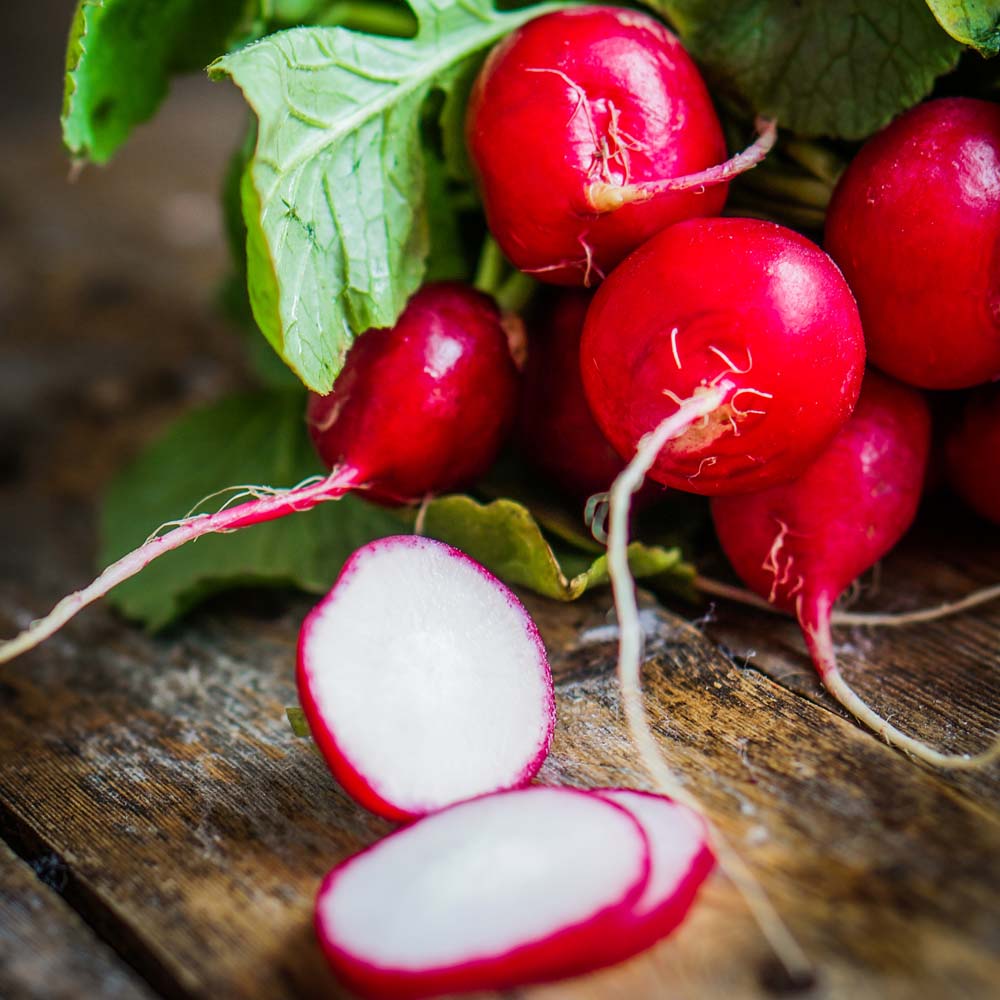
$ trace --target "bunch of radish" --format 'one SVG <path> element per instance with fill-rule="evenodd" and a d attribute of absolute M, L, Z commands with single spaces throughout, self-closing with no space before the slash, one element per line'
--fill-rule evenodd
<path fill-rule="evenodd" d="M 630 503 L 645 481 L 708 497 L 719 540 L 737 573 L 762 601 L 797 617 L 823 684 L 857 718 L 908 754 L 940 767 L 978 767 L 1000 756 L 1000 743 L 979 756 L 945 755 L 891 726 L 849 688 L 838 670 L 831 634 L 835 602 L 847 586 L 893 547 L 914 519 L 926 473 L 931 421 L 920 389 L 964 389 L 1000 379 L 1000 107 L 971 99 L 932 100 L 906 113 L 867 143 L 842 177 L 830 205 L 824 249 L 774 222 L 720 217 L 730 179 L 760 162 L 776 140 L 776 123 L 760 120 L 756 142 L 729 160 L 707 87 L 677 39 L 658 20 L 632 10 L 590 6 L 546 14 L 514 31 L 489 54 L 470 95 L 465 132 L 491 233 L 515 267 L 549 284 L 600 287 L 555 291 L 531 322 L 536 329 L 523 382 L 499 307 L 489 297 L 459 284 L 430 284 L 417 292 L 393 328 L 368 330 L 355 341 L 331 393 L 309 401 L 306 422 L 329 474 L 287 489 L 259 489 L 243 503 L 172 522 L 16 638 L 0 644 L 0 663 L 34 647 L 82 609 L 161 555 L 197 538 L 293 514 L 356 490 L 383 504 L 410 503 L 472 483 L 493 463 L 515 423 L 529 457 L 576 500 L 610 490 L 608 559 L 620 628 L 619 675 L 628 725 L 661 795 L 530 787 L 550 747 L 556 719 L 552 679 L 539 633 L 514 594 L 482 567 L 448 545 L 410 536 L 385 539 L 358 550 L 301 629 L 298 691 L 315 740 L 341 785 L 365 807 L 409 825 L 331 871 L 319 893 L 316 916 L 321 944 L 336 971 L 366 997 L 425 996 L 558 978 L 617 962 L 660 939 L 682 919 L 716 857 L 738 884 L 786 965 L 802 967 L 805 959 L 744 868 L 662 760 L 645 718 L 638 679 L 643 643 L 626 555 Z M 982 389 L 947 439 L 948 476 L 974 509 L 1000 524 L 1000 394 Z"/>

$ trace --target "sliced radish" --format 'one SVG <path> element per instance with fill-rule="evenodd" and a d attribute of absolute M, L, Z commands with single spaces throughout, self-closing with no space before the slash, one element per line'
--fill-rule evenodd
<path fill-rule="evenodd" d="M 461 803 L 398 831 L 335 868 L 323 882 L 316 904 L 316 923 L 321 944 L 335 971 L 365 997 L 420 997 L 483 989 L 499 989 L 558 977 L 591 965 L 588 956 L 606 951 L 606 938 L 617 938 L 622 920 L 629 918 L 647 883 L 650 861 L 646 836 L 632 815 L 609 800 L 574 789 L 535 787 Z"/>
<path fill-rule="evenodd" d="M 643 892 L 631 910 L 631 924 L 615 952 L 616 942 L 610 941 L 609 961 L 617 961 L 638 953 L 662 938 L 680 924 L 693 903 L 699 887 L 713 869 L 715 861 L 709 845 L 707 828 L 703 819 L 690 809 L 660 795 L 628 789 L 596 789 L 594 794 L 627 810 L 641 825 L 649 841 L 651 869 L 649 879 Z"/>
<path fill-rule="evenodd" d="M 341 785 L 365 807 L 392 819 L 410 819 L 478 795 L 525 785 L 535 776 L 550 747 L 555 721 L 553 686 L 545 650 L 533 621 L 515 595 L 484 568 L 454 548 L 426 538 L 402 535 L 372 542 L 351 555 L 332 590 L 304 621 L 299 640 L 298 683 L 301 704 L 317 743 Z"/>

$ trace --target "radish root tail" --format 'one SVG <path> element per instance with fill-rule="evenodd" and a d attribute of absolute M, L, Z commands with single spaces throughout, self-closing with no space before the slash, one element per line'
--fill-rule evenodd
<path fill-rule="evenodd" d="M 600 213 L 613 211 L 627 204 L 647 201 L 660 194 L 714 186 L 728 181 L 761 163 L 773 147 L 777 139 L 777 124 L 773 119 L 758 117 L 756 124 L 758 135 L 753 144 L 725 162 L 691 174 L 639 183 L 615 184 L 600 180 L 592 182 L 587 189 L 588 202 L 594 211 Z"/>
<path fill-rule="evenodd" d="M 626 720 L 630 736 L 639 753 L 643 765 L 659 791 L 691 809 L 705 820 L 713 849 L 720 866 L 740 893 L 776 955 L 794 980 L 812 974 L 812 964 L 790 932 L 757 880 L 735 850 L 709 820 L 698 799 L 686 789 L 661 756 L 645 712 L 641 688 L 641 669 L 643 636 L 627 553 L 629 514 L 632 495 L 639 489 L 663 446 L 719 407 L 733 391 L 732 383 L 723 382 L 718 385 L 700 388 L 692 397 L 680 402 L 679 409 L 640 440 L 635 455 L 611 486 L 609 508 L 608 565 L 619 628 L 618 677 Z"/>
<path fill-rule="evenodd" d="M 34 648 L 61 628 L 79 612 L 108 593 L 116 586 L 134 576 L 158 557 L 204 535 L 228 532 L 309 509 L 325 501 L 337 499 L 350 490 L 359 486 L 357 473 L 352 469 L 336 468 L 327 476 L 287 490 L 259 490 L 261 495 L 252 500 L 211 513 L 196 514 L 161 527 L 141 546 L 110 565 L 88 586 L 65 597 L 43 618 L 36 620 L 17 636 L 0 643 L 0 663 L 5 663 Z M 164 527 L 171 528 L 164 534 L 158 534 Z"/>
<path fill-rule="evenodd" d="M 957 770 L 970 770 L 984 767 L 1000 759 L 1000 737 L 985 751 L 976 755 L 946 753 L 902 732 L 881 716 L 856 694 L 840 673 L 833 644 L 830 623 L 830 604 L 820 603 L 811 621 L 800 615 L 800 621 L 809 651 L 827 691 L 862 723 L 882 737 L 888 744 L 928 764 L 942 769 Z"/>

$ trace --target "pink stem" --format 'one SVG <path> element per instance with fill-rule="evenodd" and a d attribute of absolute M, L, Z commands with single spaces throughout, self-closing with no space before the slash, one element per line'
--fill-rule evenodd
<path fill-rule="evenodd" d="M 877 713 L 852 690 L 840 672 L 832 640 L 831 627 L 832 600 L 827 594 L 814 601 L 801 600 L 799 607 L 799 620 L 811 658 L 827 691 L 860 721 L 882 737 L 889 744 L 931 765 L 945 769 L 975 769 L 987 765 L 1000 758 L 1000 737 L 986 751 L 974 756 L 966 754 L 946 754 L 900 731 Z"/>
<path fill-rule="evenodd" d="M 726 182 L 761 163 L 775 144 L 777 137 L 777 126 L 774 120 L 760 117 L 756 121 L 758 136 L 752 145 L 723 163 L 690 174 L 639 183 L 613 184 L 602 181 L 595 181 L 588 187 L 588 201 L 595 212 L 609 212 L 628 204 L 646 201 L 660 194 L 713 186 Z"/>
<path fill-rule="evenodd" d="M 165 534 L 152 537 L 141 546 L 109 566 L 88 586 L 62 599 L 47 616 L 34 622 L 19 635 L 0 644 L 0 663 L 4 663 L 33 648 L 57 631 L 81 610 L 105 595 L 118 585 L 138 573 L 158 557 L 204 535 L 234 531 L 244 527 L 280 518 L 288 514 L 309 510 L 321 503 L 339 498 L 360 484 L 358 472 L 349 468 L 339 467 L 317 482 L 252 500 L 211 514 L 197 514 L 180 521 Z"/>

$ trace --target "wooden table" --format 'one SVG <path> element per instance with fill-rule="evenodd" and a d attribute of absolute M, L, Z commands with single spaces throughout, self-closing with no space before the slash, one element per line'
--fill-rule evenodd
<path fill-rule="evenodd" d="M 149 638 L 98 605 L 37 651 L 0 672 L 0 997 L 155 997 L 279 1000 L 344 995 L 321 961 L 310 926 L 312 899 L 324 871 L 389 828 L 345 798 L 308 742 L 293 737 L 283 713 L 295 698 L 292 674 L 295 631 L 310 601 L 287 594 L 219 599 L 158 638 Z M 726 604 L 691 624 L 698 609 L 650 607 L 646 684 L 662 750 L 750 865 L 818 967 L 816 983 L 795 989 L 784 979 L 733 887 L 714 875 L 689 921 L 672 939 L 624 966 L 582 979 L 510 993 L 533 1000 L 769 997 L 791 993 L 820 997 L 990 997 L 1000 990 L 999 770 L 944 776 L 917 766 L 854 725 L 819 689 L 792 623 Z M 114 471 L 177 412 L 240 382 L 239 346 L 211 310 L 211 294 L 224 264 L 213 193 L 241 121 L 240 103 L 225 87 L 183 86 L 156 127 L 144 130 L 108 172 L 90 171 L 70 186 L 54 130 L 30 122 L 8 139 L 0 168 L 0 633 L 9 634 L 92 574 L 95 497 Z M 898 724 L 955 751 L 982 748 L 1000 721 L 1000 604 L 949 622 L 897 632 L 838 631 L 848 679 Z M 558 682 L 559 730 L 541 780 L 587 785 L 646 782 L 624 734 L 614 677 L 608 593 L 563 607 L 528 597 L 549 645 Z M 885 565 L 871 607 L 915 607 L 995 580 L 1000 569 L 1000 533 L 946 505 Z"/>

